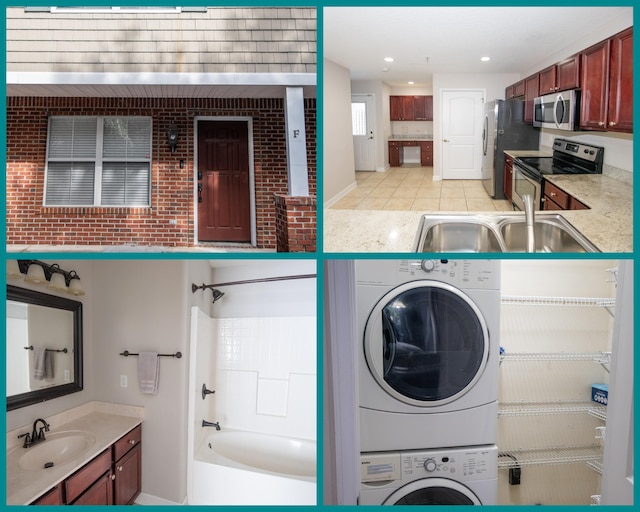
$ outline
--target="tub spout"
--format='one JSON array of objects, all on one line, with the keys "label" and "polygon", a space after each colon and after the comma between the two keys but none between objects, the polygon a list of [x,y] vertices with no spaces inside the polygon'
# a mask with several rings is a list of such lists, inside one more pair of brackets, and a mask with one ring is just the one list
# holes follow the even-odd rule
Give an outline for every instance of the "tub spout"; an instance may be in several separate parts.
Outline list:
[{"label": "tub spout", "polygon": [[216,427],[214,428],[218,431],[222,430],[219,424],[219,422],[209,422],[205,420],[202,420],[202,427]]}]

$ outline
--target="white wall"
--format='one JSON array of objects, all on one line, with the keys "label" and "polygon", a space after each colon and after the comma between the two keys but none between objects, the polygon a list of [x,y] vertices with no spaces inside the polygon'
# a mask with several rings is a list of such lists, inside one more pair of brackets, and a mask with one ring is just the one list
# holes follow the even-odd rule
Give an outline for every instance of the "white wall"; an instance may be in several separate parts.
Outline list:
[{"label": "white wall", "polygon": [[[94,273],[95,354],[85,366],[86,372],[95,375],[95,400],[141,406],[145,408],[142,443],[142,492],[173,502],[181,503],[186,495],[186,419],[187,415],[188,325],[187,302],[191,294],[185,262],[177,260],[97,260],[93,263]],[[157,395],[142,394],[137,383],[137,358],[119,356],[124,349],[131,352],[152,351],[163,353],[183,352],[182,359],[165,357],[160,360],[159,388]],[[120,375],[127,375],[128,387],[120,387]]]},{"label": "white wall", "polygon": [[324,79],[323,84],[323,98],[324,102],[323,111],[323,197],[324,205],[328,206],[339,199],[355,186],[355,166],[353,142],[352,138],[350,74],[348,70],[325,58],[323,64]]}]

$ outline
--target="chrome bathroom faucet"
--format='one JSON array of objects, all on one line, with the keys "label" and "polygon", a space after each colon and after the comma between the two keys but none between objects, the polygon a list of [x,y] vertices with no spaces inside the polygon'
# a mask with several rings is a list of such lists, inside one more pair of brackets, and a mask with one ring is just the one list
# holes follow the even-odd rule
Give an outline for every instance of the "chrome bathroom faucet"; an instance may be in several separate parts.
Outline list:
[{"label": "chrome bathroom faucet", "polygon": [[216,427],[214,428],[218,431],[222,430],[219,424],[219,422],[209,422],[205,420],[202,420],[202,427]]}]

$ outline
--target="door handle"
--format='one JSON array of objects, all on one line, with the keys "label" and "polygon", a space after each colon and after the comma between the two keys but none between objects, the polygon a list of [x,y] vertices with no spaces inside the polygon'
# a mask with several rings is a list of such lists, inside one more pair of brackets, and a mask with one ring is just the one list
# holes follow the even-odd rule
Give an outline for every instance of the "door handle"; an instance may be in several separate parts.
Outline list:
[{"label": "door handle", "polygon": [[443,142],[449,142],[449,140],[447,139],[443,139]]},{"label": "door handle", "polygon": [[202,203],[203,202],[202,193],[203,187],[202,183],[198,183],[197,187],[198,193],[198,203]]}]

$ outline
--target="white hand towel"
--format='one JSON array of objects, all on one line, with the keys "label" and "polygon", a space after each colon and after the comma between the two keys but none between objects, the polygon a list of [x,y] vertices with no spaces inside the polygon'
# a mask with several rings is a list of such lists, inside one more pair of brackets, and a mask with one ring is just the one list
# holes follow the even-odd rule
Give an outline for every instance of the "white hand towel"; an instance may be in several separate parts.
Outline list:
[{"label": "white hand towel", "polygon": [[45,361],[46,349],[42,347],[33,347],[33,354],[34,355],[33,362],[33,375],[34,379],[39,380],[44,380],[45,376]]},{"label": "white hand towel", "polygon": [[156,395],[158,390],[159,374],[159,360],[158,353],[152,352],[140,352],[138,358],[138,375],[139,385],[142,393]]}]

